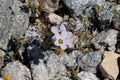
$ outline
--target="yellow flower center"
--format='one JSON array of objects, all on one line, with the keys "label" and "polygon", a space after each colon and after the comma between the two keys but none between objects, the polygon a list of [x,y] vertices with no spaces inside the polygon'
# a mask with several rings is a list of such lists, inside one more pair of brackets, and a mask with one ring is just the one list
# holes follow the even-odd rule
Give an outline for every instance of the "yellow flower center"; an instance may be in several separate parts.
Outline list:
[{"label": "yellow flower center", "polygon": [[66,54],[65,53],[64,50],[61,50],[60,53],[62,55]]},{"label": "yellow flower center", "polygon": [[62,44],[63,42],[62,38],[61,40],[60,38],[58,41],[59,44]]},{"label": "yellow flower center", "polygon": [[6,75],[5,78],[5,80],[11,80],[11,76],[10,75]]}]

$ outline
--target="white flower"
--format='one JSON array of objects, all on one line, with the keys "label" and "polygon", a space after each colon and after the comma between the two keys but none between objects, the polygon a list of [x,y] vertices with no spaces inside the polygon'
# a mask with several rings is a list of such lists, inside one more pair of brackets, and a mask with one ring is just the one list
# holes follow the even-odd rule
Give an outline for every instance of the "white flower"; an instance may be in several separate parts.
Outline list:
[{"label": "white flower", "polygon": [[56,46],[60,46],[62,50],[64,50],[68,48],[69,47],[70,48],[74,46],[73,43],[74,43],[73,34],[70,32],[65,30],[67,29],[65,28],[64,24],[61,24],[59,29],[57,26],[53,26],[51,29],[51,33],[52,31],[54,35],[52,38],[53,41]]}]

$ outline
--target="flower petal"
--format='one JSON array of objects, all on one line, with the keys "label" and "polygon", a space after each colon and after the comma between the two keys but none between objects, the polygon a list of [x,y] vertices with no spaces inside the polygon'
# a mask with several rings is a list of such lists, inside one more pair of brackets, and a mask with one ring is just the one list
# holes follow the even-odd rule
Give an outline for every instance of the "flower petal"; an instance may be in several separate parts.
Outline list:
[{"label": "flower petal", "polygon": [[57,38],[55,39],[62,39],[64,37],[59,34],[58,34],[53,35]]},{"label": "flower petal", "polygon": [[68,31],[67,34],[67,38],[72,38],[73,37],[73,33]]},{"label": "flower petal", "polygon": [[62,33],[61,31],[61,36],[63,39],[67,38],[67,33],[68,32],[64,31]]},{"label": "flower petal", "polygon": [[64,44],[70,48],[72,48],[74,46],[73,41],[73,39],[65,39],[63,44]]},{"label": "flower petal", "polygon": [[60,31],[62,32],[66,32],[66,29],[64,24],[62,23],[60,26]]},{"label": "flower petal", "polygon": [[56,26],[52,26],[54,27],[51,27],[51,32],[55,33],[53,34],[58,34],[59,32],[58,28]]},{"label": "flower petal", "polygon": [[67,46],[63,44],[60,46],[62,50],[68,49],[67,48]]}]

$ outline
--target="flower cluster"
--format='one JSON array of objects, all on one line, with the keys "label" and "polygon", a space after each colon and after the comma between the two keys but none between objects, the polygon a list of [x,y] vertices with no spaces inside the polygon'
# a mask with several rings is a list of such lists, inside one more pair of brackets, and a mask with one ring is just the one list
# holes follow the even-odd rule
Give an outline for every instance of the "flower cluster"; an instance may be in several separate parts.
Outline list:
[{"label": "flower cluster", "polygon": [[64,25],[65,24],[61,24],[59,28],[59,26],[53,26],[51,29],[51,31],[54,35],[52,38],[53,41],[56,46],[60,46],[62,50],[66,50],[67,48],[71,48],[75,45],[73,44],[74,42],[73,36],[72,32],[68,31],[66,31],[66,29]]}]

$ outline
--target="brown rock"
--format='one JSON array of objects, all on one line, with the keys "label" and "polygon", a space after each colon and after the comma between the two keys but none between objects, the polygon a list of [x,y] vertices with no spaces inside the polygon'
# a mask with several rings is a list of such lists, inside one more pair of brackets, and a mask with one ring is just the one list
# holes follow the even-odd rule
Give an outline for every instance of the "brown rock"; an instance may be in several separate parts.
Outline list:
[{"label": "brown rock", "polygon": [[58,15],[53,13],[50,13],[48,16],[50,22],[52,23],[59,24],[64,20],[61,19],[63,18]]},{"label": "brown rock", "polygon": [[119,73],[119,70],[117,62],[118,57],[120,57],[120,55],[113,52],[107,51],[105,51],[104,55],[103,53],[104,57],[104,58],[101,64],[100,65],[100,69],[102,73],[103,76],[113,80],[117,80],[116,79]]}]

